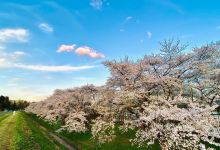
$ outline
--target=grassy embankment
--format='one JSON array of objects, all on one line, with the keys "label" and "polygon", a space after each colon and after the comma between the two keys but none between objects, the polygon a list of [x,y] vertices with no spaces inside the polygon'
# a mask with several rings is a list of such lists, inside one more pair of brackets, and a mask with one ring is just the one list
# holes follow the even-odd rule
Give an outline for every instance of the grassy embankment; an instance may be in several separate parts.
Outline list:
[{"label": "grassy embankment", "polygon": [[[134,132],[131,131],[123,134],[119,132],[117,132],[117,136],[115,140],[113,142],[105,144],[101,146],[97,145],[97,143],[91,139],[92,135],[88,132],[84,133],[70,133],[66,131],[59,133],[58,135],[63,137],[68,140],[75,145],[80,149],[87,150],[142,150],[146,149],[147,148],[138,148],[136,146],[132,146],[129,141],[130,138],[134,137]],[[50,123],[44,120],[39,118],[32,114],[29,114],[30,117],[37,122],[49,130],[53,132],[55,132],[60,126],[60,124],[58,123],[54,124],[50,124]],[[156,144],[151,147],[148,147],[147,149],[149,150],[160,150],[160,148],[159,144]]]},{"label": "grassy embankment", "polygon": [[22,112],[18,112],[14,115],[11,113],[6,113],[2,115],[0,115],[0,138],[1,136],[0,145],[0,150],[48,150],[65,149],[64,147],[60,145],[53,139],[43,130],[40,128],[39,124],[26,115],[26,113]]},{"label": "grassy embankment", "polygon": [[[80,149],[87,150],[145,150],[160,150],[159,142],[154,145],[150,147],[146,148],[138,148],[134,146],[131,146],[129,140],[130,138],[134,137],[134,132],[131,131],[123,134],[119,132],[117,132],[117,136],[115,140],[113,142],[99,146],[92,140],[91,139],[91,135],[89,132],[85,133],[70,133],[66,131],[63,132],[58,134],[60,136],[64,137],[75,145]],[[33,114],[29,114],[30,117],[37,122],[52,132],[55,132],[61,125],[59,122],[54,124],[50,124],[50,123],[44,120],[39,118],[35,115]],[[206,145],[206,148],[209,148],[220,149],[220,147],[210,144],[206,142],[201,142]]]},{"label": "grassy embankment", "polygon": [[1,113],[0,120],[0,138],[1,136],[0,144],[0,149],[2,149],[9,150],[12,145],[13,127],[14,129],[14,120],[13,120],[14,118],[11,113]]}]

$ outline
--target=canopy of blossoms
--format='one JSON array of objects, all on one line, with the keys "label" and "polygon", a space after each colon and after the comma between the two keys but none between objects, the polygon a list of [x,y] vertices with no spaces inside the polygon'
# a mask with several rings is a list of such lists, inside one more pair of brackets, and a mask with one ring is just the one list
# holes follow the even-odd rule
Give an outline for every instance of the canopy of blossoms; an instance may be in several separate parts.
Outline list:
[{"label": "canopy of blossoms", "polygon": [[215,138],[220,138],[219,127],[218,121],[211,115],[217,106],[216,103],[220,98],[220,59],[219,42],[193,49],[187,53],[185,51],[187,47],[185,45],[181,45],[179,41],[168,40],[160,43],[161,45],[160,53],[156,55],[146,55],[141,59],[136,61],[132,61],[127,58],[120,61],[107,61],[102,63],[109,69],[111,75],[105,85],[101,86],[88,85],[64,90],[56,90],[53,95],[40,102],[30,104],[26,111],[34,113],[43,118],[52,122],[59,120],[63,121],[63,126],[58,130],[67,130],[71,132],[80,132],[91,131],[94,140],[101,144],[112,141],[115,136],[115,128],[118,127],[123,133],[131,129],[136,131],[136,137],[130,140],[132,144],[139,146],[147,146],[159,141],[161,149],[197,149],[202,141],[207,141],[212,144],[219,145],[215,142]]}]

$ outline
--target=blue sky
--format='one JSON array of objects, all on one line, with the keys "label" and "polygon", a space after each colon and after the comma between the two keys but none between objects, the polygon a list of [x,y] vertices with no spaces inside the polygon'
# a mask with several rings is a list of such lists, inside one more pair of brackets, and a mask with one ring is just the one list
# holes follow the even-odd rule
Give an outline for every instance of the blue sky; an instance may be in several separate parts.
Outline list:
[{"label": "blue sky", "polygon": [[136,59],[140,58],[145,54],[157,53],[159,49],[158,41],[172,38],[179,39],[184,43],[188,43],[191,47],[198,46],[220,39],[220,1],[216,0],[210,1],[206,0],[116,0],[36,0],[32,1],[28,0],[1,0],[0,5],[0,94],[7,95],[14,99],[24,99],[34,101],[41,100],[52,93],[54,89],[62,89],[92,83],[96,85],[100,85],[104,84],[109,75],[108,71],[101,63],[102,61],[116,59],[120,59],[128,56],[132,59]]}]

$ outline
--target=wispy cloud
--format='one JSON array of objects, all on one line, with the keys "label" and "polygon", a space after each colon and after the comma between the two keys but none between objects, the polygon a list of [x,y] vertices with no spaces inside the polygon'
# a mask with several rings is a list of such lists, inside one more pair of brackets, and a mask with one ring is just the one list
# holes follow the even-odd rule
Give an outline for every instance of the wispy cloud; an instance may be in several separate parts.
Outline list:
[{"label": "wispy cloud", "polygon": [[128,21],[134,18],[131,16],[127,16],[129,17],[126,17],[125,21]]},{"label": "wispy cloud", "polygon": [[82,70],[91,69],[95,67],[96,66],[91,65],[77,66],[63,65],[59,66],[55,66],[39,65],[32,65],[24,64],[13,62],[9,62],[5,59],[4,58],[0,58],[0,68],[10,68],[21,69],[37,71],[54,72],[63,72],[74,71],[78,71]]},{"label": "wispy cloud", "polygon": [[62,46],[61,44],[57,50],[58,53],[63,52],[71,52],[75,49],[76,45],[77,44],[68,45],[62,44]]},{"label": "wispy cloud", "polygon": [[22,57],[28,54],[22,51],[15,51],[13,54],[17,57]]},{"label": "wispy cloud", "polygon": [[24,81],[24,78],[20,78],[17,77],[13,78],[9,80],[7,85],[10,86],[18,86],[20,82]]},{"label": "wispy cloud", "polygon": [[152,36],[152,34],[149,30],[147,33],[147,37],[150,39]]},{"label": "wispy cloud", "polygon": [[54,31],[53,27],[46,23],[40,23],[38,26],[41,30],[48,33],[52,33]]},{"label": "wispy cloud", "polygon": [[3,64],[5,65],[7,61],[8,60],[4,58],[0,58],[0,67],[4,65]]},{"label": "wispy cloud", "polygon": [[0,42],[26,42],[28,41],[28,37],[29,35],[28,30],[21,28],[14,29],[8,28],[4,28],[6,29],[0,29]]},{"label": "wispy cloud", "polygon": [[80,66],[62,65],[56,65],[52,66],[46,65],[37,65],[27,64],[21,63],[22,58],[27,54],[21,51],[16,51],[12,53],[8,53],[1,51],[0,56],[0,68],[8,68],[21,69],[37,71],[54,72],[62,72],[73,71],[77,71],[89,69],[96,67],[93,65],[86,65]]},{"label": "wispy cloud", "polygon": [[220,25],[215,28],[220,29]]},{"label": "wispy cloud", "polygon": [[19,62],[19,60],[20,60],[26,55],[28,54],[22,51],[16,51],[12,53],[7,53],[3,51],[0,51],[0,67],[8,67],[12,65],[14,63]]},{"label": "wispy cloud", "polygon": [[102,1],[104,0],[91,0],[90,5],[94,8],[98,10],[100,10],[102,7],[104,2]]},{"label": "wispy cloud", "polygon": [[96,52],[95,50],[91,48],[86,46],[82,46],[82,47],[77,48],[75,51],[76,54],[81,55],[86,55],[92,58],[103,58],[106,56],[104,54]]},{"label": "wispy cloud", "polygon": [[132,20],[134,18],[132,16],[128,16],[124,19],[123,24],[124,24]]},{"label": "wispy cloud", "polygon": [[59,66],[54,66],[38,65],[32,65],[18,64],[14,64],[15,69],[16,68],[30,70],[39,71],[54,72],[58,72],[73,71],[78,71],[88,69],[94,68],[96,66],[71,66],[67,65]]}]

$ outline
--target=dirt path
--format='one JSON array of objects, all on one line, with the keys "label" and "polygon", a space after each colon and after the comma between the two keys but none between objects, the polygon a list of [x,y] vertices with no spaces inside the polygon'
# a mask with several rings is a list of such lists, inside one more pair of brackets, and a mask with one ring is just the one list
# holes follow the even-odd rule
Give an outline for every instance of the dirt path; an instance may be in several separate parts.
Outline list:
[{"label": "dirt path", "polygon": [[9,116],[0,122],[0,138],[1,136],[0,145],[0,150],[10,150],[11,148],[12,141],[13,137],[13,133],[15,125],[15,115],[11,115]]},{"label": "dirt path", "polygon": [[75,147],[63,139],[51,132],[49,132],[49,135],[52,137],[61,144],[64,145],[67,149],[72,150],[76,150],[78,149],[74,148]]},{"label": "dirt path", "polygon": [[48,133],[50,136],[62,145],[64,146],[69,150],[78,150],[76,147],[64,139],[51,132],[50,132],[44,127],[40,125],[39,125],[41,129]]}]

